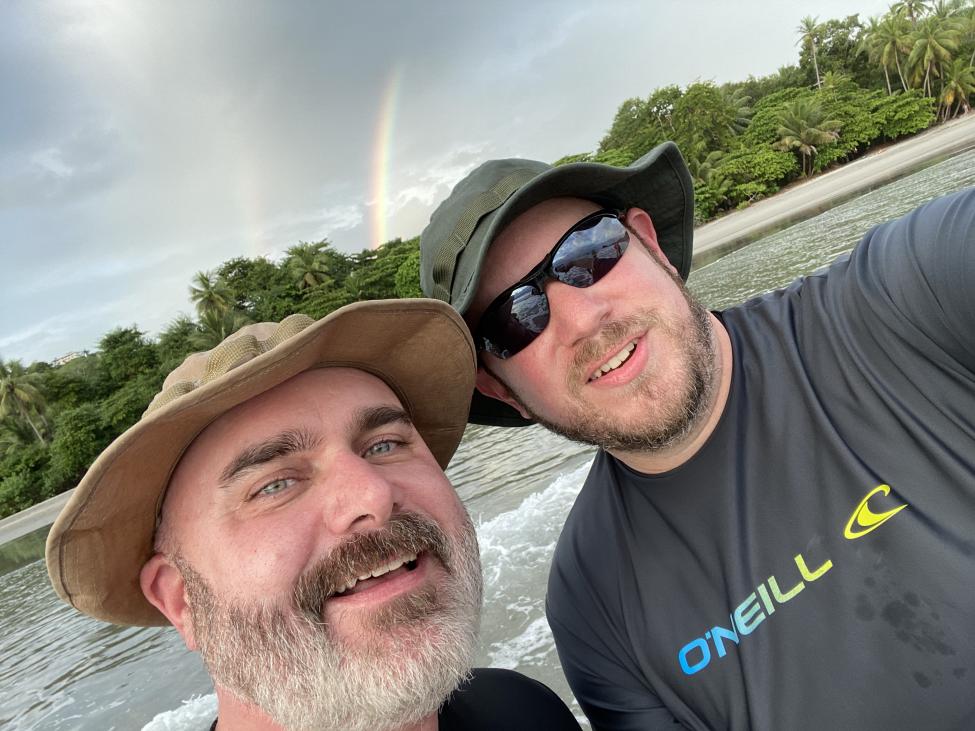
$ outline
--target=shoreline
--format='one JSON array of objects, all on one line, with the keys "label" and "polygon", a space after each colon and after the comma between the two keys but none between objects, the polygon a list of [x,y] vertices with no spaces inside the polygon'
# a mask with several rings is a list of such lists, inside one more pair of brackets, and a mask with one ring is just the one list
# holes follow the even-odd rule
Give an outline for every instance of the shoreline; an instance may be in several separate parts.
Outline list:
[{"label": "shoreline", "polygon": [[[798,182],[770,197],[695,228],[692,270],[706,265],[764,236],[806,219],[951,155],[975,147],[975,111],[964,116],[924,131],[908,139],[888,144],[855,160],[806,180]],[[72,489],[6,518],[0,519],[0,546],[51,525],[74,490]]]},{"label": "shoreline", "polygon": [[706,265],[758,239],[813,216],[949,156],[975,147],[975,113],[969,113],[948,122],[932,127],[904,140],[893,142],[868,152],[858,159],[826,171],[810,179],[794,183],[774,195],[695,228],[692,270]]}]

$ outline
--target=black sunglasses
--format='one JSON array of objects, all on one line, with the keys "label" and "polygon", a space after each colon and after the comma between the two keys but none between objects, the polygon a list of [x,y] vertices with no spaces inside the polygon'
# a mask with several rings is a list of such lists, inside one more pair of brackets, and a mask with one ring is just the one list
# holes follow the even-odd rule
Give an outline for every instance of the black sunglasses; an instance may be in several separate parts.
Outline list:
[{"label": "black sunglasses", "polygon": [[628,231],[621,220],[622,211],[602,210],[587,216],[578,222],[563,235],[544,259],[525,277],[501,293],[486,309],[480,319],[475,336],[477,347],[503,359],[513,356],[534,341],[548,324],[550,313],[549,302],[542,285],[550,278],[577,288],[586,288],[598,281],[612,269],[626,251],[629,241]]}]

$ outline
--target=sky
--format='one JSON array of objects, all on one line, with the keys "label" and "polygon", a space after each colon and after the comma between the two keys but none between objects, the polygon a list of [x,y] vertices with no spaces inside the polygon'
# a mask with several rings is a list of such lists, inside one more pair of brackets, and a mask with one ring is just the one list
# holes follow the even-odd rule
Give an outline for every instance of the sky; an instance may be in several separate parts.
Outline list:
[{"label": "sky", "polygon": [[712,80],[718,84],[768,74],[799,60],[796,27],[805,14],[825,19],[882,14],[888,0],[735,0],[651,0],[459,2],[455,0],[272,1],[3,0],[0,14],[0,358],[32,362],[96,347],[102,336],[115,327],[135,325],[153,337],[180,313],[194,314],[188,288],[192,276],[236,256],[280,258],[289,245],[326,238],[342,251],[355,252],[395,237],[419,235],[436,205],[467,172],[487,158],[523,157],[547,161],[596,148],[622,101],[668,84]]}]

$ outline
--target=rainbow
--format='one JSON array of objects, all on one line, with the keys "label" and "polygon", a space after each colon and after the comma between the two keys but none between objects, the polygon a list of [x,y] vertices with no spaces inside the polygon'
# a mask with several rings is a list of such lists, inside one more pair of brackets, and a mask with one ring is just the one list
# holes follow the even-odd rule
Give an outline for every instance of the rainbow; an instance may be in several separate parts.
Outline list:
[{"label": "rainbow", "polygon": [[386,83],[381,101],[374,142],[371,173],[372,183],[372,226],[373,250],[388,241],[387,222],[387,202],[392,136],[397,101],[401,82],[402,72],[401,66],[392,69]]}]

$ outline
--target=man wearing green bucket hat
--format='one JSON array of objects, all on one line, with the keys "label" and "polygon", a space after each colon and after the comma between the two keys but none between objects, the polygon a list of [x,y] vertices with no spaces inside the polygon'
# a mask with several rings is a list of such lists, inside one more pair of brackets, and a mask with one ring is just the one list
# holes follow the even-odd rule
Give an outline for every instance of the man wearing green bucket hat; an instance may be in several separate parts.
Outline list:
[{"label": "man wearing green bucket hat", "polygon": [[975,597],[970,590],[975,568],[975,189],[943,198],[869,232],[850,255],[788,287],[721,312],[707,312],[685,289],[692,253],[693,185],[677,147],[665,142],[625,169],[583,162],[555,168],[532,160],[489,160],[465,177],[434,213],[421,238],[421,283],[426,294],[452,303],[473,331],[479,366],[470,419],[478,423],[520,427],[533,422],[600,448],[559,539],[548,583],[547,614],[568,681],[595,729],[720,728],[724,729],[975,728],[975,703],[967,689],[975,664]]},{"label": "man wearing green bucket hat", "polygon": [[200,652],[217,690],[219,730],[328,729],[346,731],[481,729],[579,729],[574,717],[556,695],[537,682],[507,670],[472,669],[481,599],[481,576],[474,526],[443,472],[463,435],[474,376],[474,351],[467,328],[453,310],[438,301],[417,299],[355,303],[316,321],[302,315],[243,328],[209,352],[190,355],[169,377],[141,420],[110,445],[92,465],[55,522],[48,537],[47,562],[51,582],[61,598],[92,617],[120,625],[174,625],[189,648]]}]

